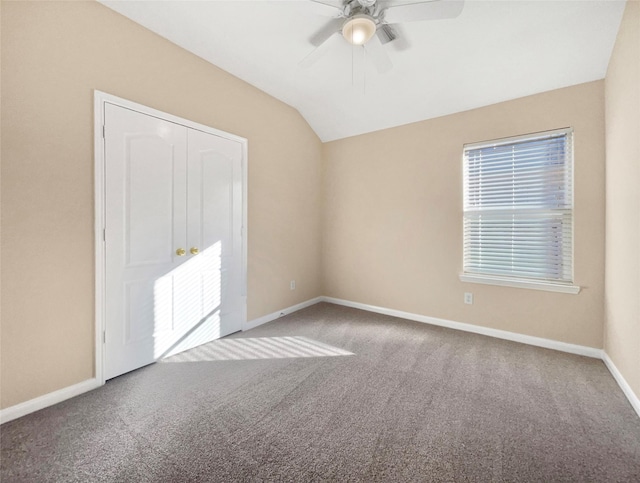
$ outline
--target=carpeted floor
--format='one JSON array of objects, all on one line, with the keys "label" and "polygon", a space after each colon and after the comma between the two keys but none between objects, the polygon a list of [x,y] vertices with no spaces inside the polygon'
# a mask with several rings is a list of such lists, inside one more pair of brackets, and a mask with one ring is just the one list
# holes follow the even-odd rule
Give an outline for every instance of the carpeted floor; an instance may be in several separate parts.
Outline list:
[{"label": "carpeted floor", "polygon": [[111,380],[104,387],[1,426],[1,482],[62,481],[172,482],[189,481],[386,481],[594,481],[640,481],[640,420],[601,361],[322,303],[273,322]]}]

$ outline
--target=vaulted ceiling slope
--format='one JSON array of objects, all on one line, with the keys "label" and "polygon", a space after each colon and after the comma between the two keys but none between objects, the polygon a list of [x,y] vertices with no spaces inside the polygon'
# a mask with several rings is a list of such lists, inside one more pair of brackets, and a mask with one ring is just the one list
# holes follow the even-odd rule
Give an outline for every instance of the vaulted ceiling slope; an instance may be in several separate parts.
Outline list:
[{"label": "vaulted ceiling slope", "polygon": [[[543,0],[466,0],[461,15],[452,19],[407,22],[400,25],[401,41],[392,41],[383,46],[394,66],[387,72],[379,74],[369,57],[336,35],[323,57],[305,69],[299,63],[315,48],[311,41],[330,21],[311,0],[279,1],[122,1],[100,0],[103,4],[297,109],[324,142],[471,109],[541,92],[604,78],[625,5],[624,0],[579,0],[565,1]],[[408,2],[404,0],[385,0],[391,4]]]}]

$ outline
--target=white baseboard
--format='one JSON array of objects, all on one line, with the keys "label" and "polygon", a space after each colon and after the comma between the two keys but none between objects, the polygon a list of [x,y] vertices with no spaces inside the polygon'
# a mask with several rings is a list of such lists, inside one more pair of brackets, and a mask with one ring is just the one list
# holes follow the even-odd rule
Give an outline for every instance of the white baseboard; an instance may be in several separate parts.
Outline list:
[{"label": "white baseboard", "polygon": [[322,300],[327,302],[354,308],[429,324],[483,335],[492,337],[565,352],[599,359],[603,356],[601,349],[578,345],[496,329],[465,323],[458,322],[442,319],[381,307],[355,302],[329,297],[322,297]]},{"label": "white baseboard", "polygon": [[602,353],[602,359],[609,370],[618,384],[629,401],[631,405],[638,415],[640,417],[640,400],[626,381],[622,375],[608,355],[604,350]]},{"label": "white baseboard", "polygon": [[297,311],[323,301],[324,297],[317,297],[277,311],[247,322],[243,324],[243,331],[251,329],[272,321],[280,317]]},{"label": "white baseboard", "polygon": [[[329,297],[320,296],[247,322],[243,324],[243,330],[249,330],[288,314],[292,313],[320,302],[326,302],[434,325],[488,336],[589,357],[602,359],[635,410],[640,417],[640,400],[633,391],[607,354],[603,350],[495,329],[426,316],[407,312]],[[96,377],[7,408],[0,411],[0,424],[10,421],[97,388],[102,385]]]},{"label": "white baseboard", "polygon": [[0,410],[0,424],[16,419],[39,410],[56,404],[94,389],[100,387],[101,385],[97,378],[93,378],[81,382],[24,402],[4,409]]},{"label": "white baseboard", "polygon": [[322,301],[382,314],[449,328],[517,342],[579,355],[603,360],[603,361],[636,412],[640,417],[640,400],[631,388],[606,352],[601,349],[578,345],[506,331],[430,317],[407,312],[329,297],[321,297]]},{"label": "white baseboard", "polygon": [[[61,402],[99,387],[102,385],[97,378],[93,378],[74,385],[60,389],[44,395],[4,409],[0,410],[0,424],[11,421],[18,418]],[[247,330],[271,321],[277,318],[294,312],[315,304],[321,301],[323,297],[317,297],[301,303],[278,311],[253,320],[243,324],[243,330]]]}]

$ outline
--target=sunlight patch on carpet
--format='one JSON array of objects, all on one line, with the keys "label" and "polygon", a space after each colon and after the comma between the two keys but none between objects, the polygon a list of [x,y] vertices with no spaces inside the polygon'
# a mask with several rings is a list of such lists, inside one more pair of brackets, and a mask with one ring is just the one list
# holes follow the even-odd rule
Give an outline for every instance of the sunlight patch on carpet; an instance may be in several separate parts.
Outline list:
[{"label": "sunlight patch on carpet", "polygon": [[233,339],[222,339],[213,341],[179,354],[164,359],[160,362],[192,362],[238,360],[297,358],[344,356],[355,355],[348,351],[300,336],[286,337],[241,338]]}]

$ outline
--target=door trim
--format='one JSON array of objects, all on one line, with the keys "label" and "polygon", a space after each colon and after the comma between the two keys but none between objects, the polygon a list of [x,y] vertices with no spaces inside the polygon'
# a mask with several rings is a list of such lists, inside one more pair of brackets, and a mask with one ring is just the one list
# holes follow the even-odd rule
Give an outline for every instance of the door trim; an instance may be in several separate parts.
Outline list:
[{"label": "door trim", "polygon": [[95,280],[95,329],[94,345],[95,357],[94,368],[95,378],[101,386],[105,383],[104,372],[105,359],[104,338],[106,319],[105,315],[106,303],[105,291],[106,285],[105,259],[106,251],[104,236],[105,222],[105,186],[104,107],[107,103],[131,110],[240,143],[242,147],[242,186],[241,271],[242,275],[241,288],[241,318],[242,326],[246,325],[247,311],[247,230],[248,142],[246,138],[235,135],[136,103],[98,90],[94,90],[94,212]]}]

